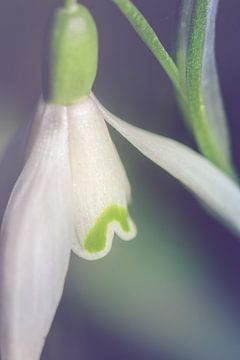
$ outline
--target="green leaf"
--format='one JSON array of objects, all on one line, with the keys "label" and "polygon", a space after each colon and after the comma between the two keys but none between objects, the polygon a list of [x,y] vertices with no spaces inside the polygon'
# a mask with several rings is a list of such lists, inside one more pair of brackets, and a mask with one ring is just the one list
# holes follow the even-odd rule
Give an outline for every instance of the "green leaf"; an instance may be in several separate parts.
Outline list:
[{"label": "green leaf", "polygon": [[[187,0],[185,2],[185,10],[189,4],[189,18],[192,12],[191,27],[186,13],[183,13],[182,20],[187,25],[180,39],[182,48],[180,52],[178,50],[178,62],[181,74],[186,73],[186,88],[188,100],[191,112],[193,130],[201,152],[210,160],[225,172],[234,177],[234,172],[231,160],[228,131],[219,88],[214,51],[215,33],[215,28],[218,0],[197,0],[194,2]],[[187,47],[188,35],[189,37],[189,43]]]},{"label": "green leaf", "polygon": [[177,93],[179,105],[183,114],[183,117],[187,124],[188,128],[192,130],[192,126],[193,128],[191,113],[189,108],[189,104],[187,98],[186,70],[187,64],[187,56],[189,40],[191,28],[192,15],[194,0],[183,0],[181,9],[180,13],[180,17],[178,25],[177,43],[176,60],[177,65],[179,72],[181,86],[185,94],[185,99],[181,96]]}]

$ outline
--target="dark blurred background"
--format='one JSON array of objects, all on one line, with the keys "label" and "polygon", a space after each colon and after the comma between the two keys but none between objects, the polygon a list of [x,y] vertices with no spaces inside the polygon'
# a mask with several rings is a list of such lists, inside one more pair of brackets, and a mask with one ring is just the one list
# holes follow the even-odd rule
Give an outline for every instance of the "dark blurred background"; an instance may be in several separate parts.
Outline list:
[{"label": "dark blurred background", "polygon": [[[140,234],[129,244],[116,239],[110,256],[95,262],[88,262],[73,255],[64,293],[41,360],[59,359],[110,360],[126,359],[137,360],[236,360],[240,358],[240,333],[239,312],[240,290],[239,282],[240,270],[240,244],[238,239],[232,235],[218,222],[209,216],[186,190],[166,173],[144,158],[129,144],[113,131],[112,135],[127,170],[132,187],[133,202],[130,211]],[[110,0],[86,0],[81,2],[88,6],[95,18],[99,31],[100,53],[98,74],[93,91],[106,107],[133,124],[176,139],[195,148],[193,139],[184,126],[170,82],[157,62],[132,29],[126,20]],[[0,151],[4,148],[15,131],[31,119],[41,92],[41,67],[43,40],[49,12],[63,3],[59,0],[0,0]],[[240,73],[239,24],[240,2],[236,0],[220,0],[219,13],[217,23],[217,39],[216,48],[221,86],[232,135],[232,141],[236,165],[240,167],[240,148],[239,95]],[[169,52],[173,55],[180,0],[135,0],[134,2],[144,14],[156,31]]]}]

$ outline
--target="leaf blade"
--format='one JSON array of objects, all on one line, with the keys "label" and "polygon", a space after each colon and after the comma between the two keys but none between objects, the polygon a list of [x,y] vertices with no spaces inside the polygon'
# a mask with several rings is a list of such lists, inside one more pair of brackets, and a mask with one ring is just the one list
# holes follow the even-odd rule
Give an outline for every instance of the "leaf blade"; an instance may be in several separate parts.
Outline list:
[{"label": "leaf blade", "polygon": [[189,102],[192,118],[194,133],[199,147],[202,153],[211,161],[221,169],[234,178],[235,174],[232,164],[230,151],[228,131],[224,112],[219,88],[214,50],[216,17],[217,13],[218,0],[196,0],[193,7],[191,26],[189,29],[189,43],[187,52],[186,67],[186,81],[187,95]]}]

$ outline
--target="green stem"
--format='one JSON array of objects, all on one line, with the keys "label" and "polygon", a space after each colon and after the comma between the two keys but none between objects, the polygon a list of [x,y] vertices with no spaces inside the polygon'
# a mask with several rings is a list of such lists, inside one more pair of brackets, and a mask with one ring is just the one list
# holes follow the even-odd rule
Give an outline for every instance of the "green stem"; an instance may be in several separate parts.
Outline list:
[{"label": "green stem", "polygon": [[135,6],[130,0],[112,0],[126,17],[129,21],[135,30],[143,41],[151,51],[159,62],[171,80],[174,86],[180,94],[184,97],[181,86],[180,82],[180,78],[178,69],[175,63],[162,44],[159,39],[155,32],[139,10]]}]

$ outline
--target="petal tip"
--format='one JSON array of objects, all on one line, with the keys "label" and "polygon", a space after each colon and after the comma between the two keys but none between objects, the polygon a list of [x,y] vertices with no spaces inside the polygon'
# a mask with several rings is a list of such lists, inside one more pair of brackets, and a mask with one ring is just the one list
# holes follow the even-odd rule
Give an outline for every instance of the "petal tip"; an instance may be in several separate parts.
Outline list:
[{"label": "petal tip", "polygon": [[91,227],[83,241],[83,245],[78,242],[74,243],[72,249],[74,253],[85,259],[90,260],[96,260],[101,258],[107,255],[111,251],[113,239],[115,234],[123,240],[128,241],[132,239],[136,236],[137,232],[136,226],[129,216],[126,208],[121,207],[117,205],[111,205],[103,211],[101,215],[97,219],[92,227]]}]

